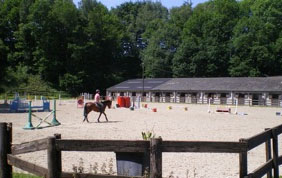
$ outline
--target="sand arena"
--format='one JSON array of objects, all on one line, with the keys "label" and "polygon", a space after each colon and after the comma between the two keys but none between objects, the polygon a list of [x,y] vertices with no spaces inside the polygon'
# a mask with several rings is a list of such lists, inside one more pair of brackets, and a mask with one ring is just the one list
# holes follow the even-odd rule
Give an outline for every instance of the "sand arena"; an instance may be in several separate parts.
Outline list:
[{"label": "sand arena", "polygon": [[[282,108],[238,106],[238,113],[246,113],[249,115],[220,114],[212,113],[207,113],[208,105],[177,104],[165,103],[147,103],[149,108],[157,108],[157,112],[153,112],[149,109],[136,109],[133,111],[124,108],[106,109],[109,122],[105,122],[104,116],[101,116],[101,123],[97,123],[98,113],[91,112],[88,116],[90,123],[83,123],[83,108],[77,108],[76,100],[67,100],[57,102],[57,118],[61,125],[59,126],[33,130],[24,130],[28,115],[27,113],[0,113],[0,122],[13,122],[13,143],[20,143],[52,136],[56,133],[60,133],[64,139],[88,139],[141,140],[141,131],[153,131],[157,136],[161,136],[163,140],[204,141],[239,141],[240,138],[247,138],[264,131],[265,128],[270,128],[282,124],[282,116],[275,116],[276,111],[282,112]],[[239,154],[199,153],[163,153],[163,177],[168,177],[170,176],[182,178],[235,178],[239,177]],[[91,167],[96,164],[100,173],[104,163],[109,170],[108,164],[113,160],[113,168],[116,168],[115,161],[115,154],[107,152],[62,152],[63,171],[72,171],[73,165],[77,166],[82,158],[85,172],[89,172]],[[248,172],[252,171],[265,163],[265,146],[264,144],[248,152]],[[37,152],[19,155],[23,159],[42,166],[47,167],[47,155],[45,150]],[[279,140],[279,153],[282,154],[282,140],[280,135]],[[47,113],[38,111],[37,115],[44,117]],[[33,125],[37,125],[38,120],[33,118]],[[173,108],[171,110],[167,109],[169,105]],[[188,107],[188,111],[184,111],[184,107]],[[14,171],[20,171],[18,168]]]}]

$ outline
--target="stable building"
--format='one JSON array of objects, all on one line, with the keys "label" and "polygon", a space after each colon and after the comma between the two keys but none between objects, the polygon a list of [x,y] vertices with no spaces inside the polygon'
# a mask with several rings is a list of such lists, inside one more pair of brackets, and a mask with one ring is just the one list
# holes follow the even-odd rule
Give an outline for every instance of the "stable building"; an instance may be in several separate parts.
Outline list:
[{"label": "stable building", "polygon": [[282,76],[275,77],[230,77],[208,78],[167,78],[137,79],[133,79],[122,82],[107,89],[107,95],[115,98],[119,96],[128,96],[135,100],[140,97],[142,102],[164,102],[183,103],[206,104],[210,103],[213,104],[219,104],[234,105],[237,101],[239,105],[253,105],[276,106],[282,106]]}]

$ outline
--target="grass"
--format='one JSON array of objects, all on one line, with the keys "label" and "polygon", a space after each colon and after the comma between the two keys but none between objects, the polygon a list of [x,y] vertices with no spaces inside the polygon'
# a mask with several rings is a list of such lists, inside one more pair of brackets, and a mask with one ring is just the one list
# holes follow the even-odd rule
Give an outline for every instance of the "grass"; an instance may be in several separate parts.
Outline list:
[{"label": "grass", "polygon": [[43,178],[41,177],[28,174],[18,173],[13,173],[13,178]]}]

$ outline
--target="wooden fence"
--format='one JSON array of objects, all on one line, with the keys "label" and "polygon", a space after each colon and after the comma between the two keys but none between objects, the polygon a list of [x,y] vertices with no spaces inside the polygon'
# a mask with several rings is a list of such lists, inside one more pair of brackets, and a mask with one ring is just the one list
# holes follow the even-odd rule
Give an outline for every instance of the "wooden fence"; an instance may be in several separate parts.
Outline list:
[{"label": "wooden fence", "polygon": [[[126,176],[104,175],[82,174],[76,174],[74,177],[74,173],[62,172],[62,166],[61,151],[88,151],[119,152],[150,152],[150,169],[149,174],[150,178],[162,178],[162,152],[183,152],[218,153],[239,153],[239,174],[240,178],[258,178],[267,174],[267,178],[279,178],[279,167],[282,163],[282,156],[278,156],[278,137],[282,132],[282,125],[280,125],[271,129],[267,129],[263,132],[247,139],[240,139],[239,142],[225,142],[203,141],[164,141],[160,138],[154,138],[149,141],[137,140],[136,141],[130,140],[73,140],[61,139],[61,135],[57,134],[51,137],[20,144],[12,144],[12,124],[0,123],[0,178],[12,178],[12,166],[14,166],[36,175],[51,178],[71,178],[75,177],[84,178],[117,178],[115,177],[126,178]],[[264,143],[265,143],[266,157],[266,163],[261,166],[249,174],[247,170],[248,151]],[[48,168],[46,168],[27,162],[15,156],[19,154],[32,152],[42,150],[47,150],[47,158]]]}]

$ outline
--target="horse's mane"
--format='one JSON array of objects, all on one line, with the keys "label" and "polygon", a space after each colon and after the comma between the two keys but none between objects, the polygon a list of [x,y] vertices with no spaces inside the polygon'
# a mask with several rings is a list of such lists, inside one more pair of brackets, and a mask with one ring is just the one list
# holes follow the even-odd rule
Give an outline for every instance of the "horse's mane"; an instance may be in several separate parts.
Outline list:
[{"label": "horse's mane", "polygon": [[109,100],[100,101],[103,103],[107,103],[112,101],[110,100]]}]

